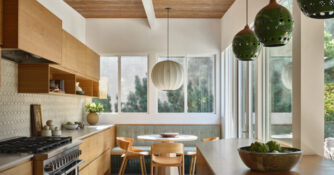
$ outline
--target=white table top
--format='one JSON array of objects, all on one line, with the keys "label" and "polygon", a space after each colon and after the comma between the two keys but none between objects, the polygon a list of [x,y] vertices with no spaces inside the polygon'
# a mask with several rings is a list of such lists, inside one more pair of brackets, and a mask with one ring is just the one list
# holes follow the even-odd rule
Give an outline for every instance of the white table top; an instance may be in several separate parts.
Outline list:
[{"label": "white table top", "polygon": [[198,137],[194,135],[179,135],[175,137],[161,137],[160,135],[156,134],[152,135],[143,135],[137,136],[138,141],[139,140],[150,141],[167,142],[171,142],[186,141],[193,141],[198,139]]}]

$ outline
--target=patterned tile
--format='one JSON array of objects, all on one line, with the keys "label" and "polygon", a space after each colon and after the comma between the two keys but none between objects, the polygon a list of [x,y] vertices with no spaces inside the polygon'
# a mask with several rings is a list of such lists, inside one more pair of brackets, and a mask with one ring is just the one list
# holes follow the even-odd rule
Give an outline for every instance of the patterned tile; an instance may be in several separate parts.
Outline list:
[{"label": "patterned tile", "polygon": [[44,122],[51,119],[54,121],[55,125],[59,126],[63,123],[67,121],[81,121],[84,115],[84,111],[83,107],[86,99],[83,97],[72,97],[52,95],[40,94],[27,94],[17,93],[18,85],[18,67],[17,63],[2,59],[1,77],[0,98],[0,139],[3,139],[15,136],[29,136],[30,132],[30,104],[42,104],[42,113]]}]

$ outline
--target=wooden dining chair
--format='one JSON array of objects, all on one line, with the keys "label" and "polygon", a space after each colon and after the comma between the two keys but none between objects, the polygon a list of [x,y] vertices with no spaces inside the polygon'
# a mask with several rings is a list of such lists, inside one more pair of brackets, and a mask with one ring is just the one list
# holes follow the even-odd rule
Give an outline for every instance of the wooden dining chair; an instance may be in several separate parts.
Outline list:
[{"label": "wooden dining chair", "polygon": [[150,154],[146,151],[139,149],[133,148],[133,139],[124,137],[117,137],[117,141],[120,148],[124,150],[124,152],[122,155],[123,159],[122,162],[118,175],[124,175],[128,160],[135,159],[139,159],[141,168],[141,174],[143,175],[147,175],[146,168],[144,155],[145,156]]},{"label": "wooden dining chair", "polygon": [[[191,150],[193,151],[188,151],[184,154],[190,156],[191,156],[191,161],[189,171],[189,175],[193,175],[195,174],[195,170],[197,157],[197,151],[195,150]],[[211,138],[206,138],[202,139],[202,142],[206,142],[219,140],[219,137],[209,137]]]},{"label": "wooden dining chair", "polygon": [[180,143],[156,143],[151,145],[151,175],[153,175],[154,170],[159,167],[178,167],[178,169],[179,175],[184,175],[184,145]]}]

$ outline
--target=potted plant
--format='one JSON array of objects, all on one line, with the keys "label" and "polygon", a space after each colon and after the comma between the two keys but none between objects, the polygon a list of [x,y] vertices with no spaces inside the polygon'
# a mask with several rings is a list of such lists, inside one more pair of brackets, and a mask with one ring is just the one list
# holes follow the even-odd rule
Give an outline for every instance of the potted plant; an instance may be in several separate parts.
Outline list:
[{"label": "potted plant", "polygon": [[89,103],[84,107],[86,108],[86,112],[90,113],[88,114],[86,120],[87,118],[87,122],[91,125],[95,125],[97,124],[99,120],[99,115],[97,114],[103,112],[104,108],[103,110],[103,105],[99,103],[98,104],[94,103]]}]

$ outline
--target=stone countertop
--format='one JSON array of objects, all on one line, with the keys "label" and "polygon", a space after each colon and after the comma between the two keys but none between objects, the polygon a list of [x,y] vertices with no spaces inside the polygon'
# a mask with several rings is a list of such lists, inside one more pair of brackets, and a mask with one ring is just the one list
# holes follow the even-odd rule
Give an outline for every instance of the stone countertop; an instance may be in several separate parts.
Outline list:
[{"label": "stone countertop", "polygon": [[114,125],[115,124],[111,124],[109,125],[103,125],[89,126],[85,126],[84,129],[72,130],[68,130],[64,129],[63,128],[61,137],[72,137],[72,140],[81,139],[92,135],[107,129],[113,127]]},{"label": "stone countertop", "polygon": [[250,171],[242,161],[239,156],[237,149],[240,147],[249,145],[254,141],[250,139],[225,139],[219,141],[205,142],[197,144],[198,150],[204,158],[210,169],[217,175],[281,175],[334,175],[334,161],[330,160],[327,160],[320,156],[316,155],[308,156],[310,155],[303,155],[302,159],[298,165],[288,172],[270,173],[269,172],[265,173]]},{"label": "stone countertop", "polygon": [[[115,125],[111,124],[109,125],[103,125],[89,126],[85,126],[85,128],[84,129],[74,130],[62,130],[62,136],[60,137],[67,137],[71,136],[73,141],[87,137],[107,129],[112,127],[113,126]],[[20,153],[22,154],[0,154],[0,171],[4,169],[8,168],[14,165],[27,160],[30,159],[32,159],[34,155],[32,154]]]},{"label": "stone countertop", "polygon": [[0,154],[0,171],[4,169],[6,169],[21,162],[23,162],[27,160],[32,159],[34,155],[32,154],[23,153],[20,153],[16,154]]}]

